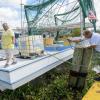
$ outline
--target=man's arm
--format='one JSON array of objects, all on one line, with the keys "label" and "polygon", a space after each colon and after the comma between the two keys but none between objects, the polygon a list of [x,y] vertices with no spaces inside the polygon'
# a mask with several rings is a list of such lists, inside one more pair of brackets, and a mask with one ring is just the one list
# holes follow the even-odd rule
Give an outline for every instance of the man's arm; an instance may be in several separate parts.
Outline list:
[{"label": "man's arm", "polygon": [[92,45],[87,48],[91,48],[95,49],[96,47],[96,45]]},{"label": "man's arm", "polygon": [[76,42],[77,43],[83,41],[80,39],[73,40],[71,39],[66,39],[70,42]]}]

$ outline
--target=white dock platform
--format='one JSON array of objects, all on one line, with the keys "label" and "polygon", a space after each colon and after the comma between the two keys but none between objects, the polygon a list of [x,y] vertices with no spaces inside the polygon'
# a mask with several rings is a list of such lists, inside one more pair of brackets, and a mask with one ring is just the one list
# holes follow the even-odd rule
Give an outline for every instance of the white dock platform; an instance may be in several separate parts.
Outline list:
[{"label": "white dock platform", "polygon": [[67,48],[67,49],[60,51],[51,52],[47,52],[47,54],[45,56],[39,57],[33,60],[29,59],[22,59],[18,58],[18,63],[15,65],[10,65],[9,67],[5,68],[4,67],[5,61],[0,61],[0,88],[1,90],[8,89],[14,90],[15,89],[19,87],[32,80],[33,80],[43,74],[54,68],[64,62],[72,58],[73,56],[73,51],[75,51],[70,48]]}]

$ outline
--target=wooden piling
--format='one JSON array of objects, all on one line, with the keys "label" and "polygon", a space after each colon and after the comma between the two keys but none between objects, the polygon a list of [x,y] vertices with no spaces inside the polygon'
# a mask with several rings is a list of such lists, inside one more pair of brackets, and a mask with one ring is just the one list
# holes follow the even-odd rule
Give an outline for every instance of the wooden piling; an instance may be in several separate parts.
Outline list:
[{"label": "wooden piling", "polygon": [[84,88],[86,77],[88,73],[88,71],[91,61],[93,49],[87,48],[75,48],[74,54],[72,62],[72,66],[70,70],[69,81],[69,86],[73,87],[73,88],[82,90]]}]

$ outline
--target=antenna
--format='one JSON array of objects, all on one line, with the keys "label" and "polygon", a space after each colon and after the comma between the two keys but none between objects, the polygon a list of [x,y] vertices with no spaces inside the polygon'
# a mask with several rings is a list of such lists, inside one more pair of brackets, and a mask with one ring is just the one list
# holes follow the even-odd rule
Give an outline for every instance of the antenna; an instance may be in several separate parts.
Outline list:
[{"label": "antenna", "polygon": [[81,38],[83,35],[83,17],[82,8],[80,6],[80,22],[81,34]]},{"label": "antenna", "polygon": [[23,7],[22,0],[21,1],[21,35],[23,32],[23,10],[22,5]]}]

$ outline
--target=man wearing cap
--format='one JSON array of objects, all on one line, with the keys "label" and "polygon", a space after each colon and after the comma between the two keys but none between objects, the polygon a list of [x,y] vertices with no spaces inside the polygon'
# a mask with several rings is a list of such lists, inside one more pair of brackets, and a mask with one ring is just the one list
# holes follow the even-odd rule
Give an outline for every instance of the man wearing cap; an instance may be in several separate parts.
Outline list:
[{"label": "man wearing cap", "polygon": [[[97,71],[95,72],[97,72],[99,77],[95,78],[95,80],[100,81],[100,34],[98,33],[92,32],[88,30],[86,30],[83,32],[83,36],[86,38],[83,38],[89,40],[90,46],[87,48],[93,48],[94,50],[94,57],[93,55],[94,62],[93,60],[94,64],[94,65],[98,66],[97,69]],[[70,40],[68,41],[75,42],[79,42],[84,40],[78,39],[76,40]]]},{"label": "man wearing cap", "polygon": [[86,31],[85,30],[83,34],[86,39],[89,39],[90,45],[89,49],[90,48],[94,48],[95,51],[94,52],[93,59],[95,60],[93,61],[94,65],[98,66],[94,68],[94,69],[98,70],[95,72],[97,72],[99,77],[95,78],[95,80],[100,81],[100,34],[99,33],[95,33],[87,30]]}]

